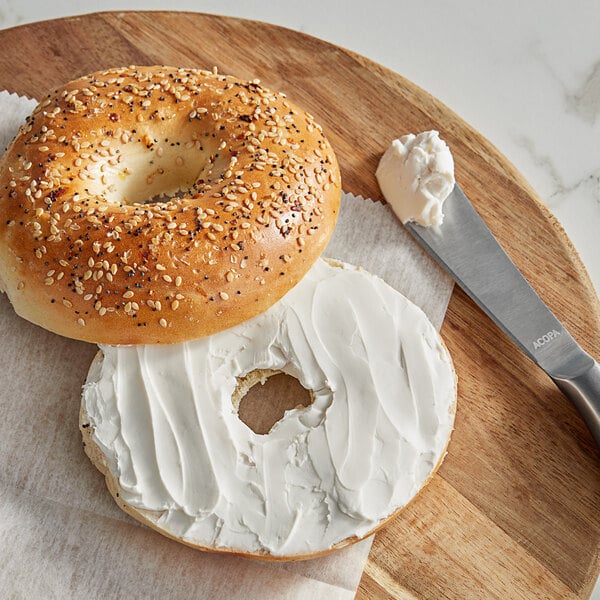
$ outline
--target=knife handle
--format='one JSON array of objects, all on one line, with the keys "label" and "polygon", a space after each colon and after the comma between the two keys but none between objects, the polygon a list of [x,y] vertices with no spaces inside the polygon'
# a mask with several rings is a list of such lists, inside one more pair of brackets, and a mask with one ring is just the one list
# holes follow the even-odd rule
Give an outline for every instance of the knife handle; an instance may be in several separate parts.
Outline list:
[{"label": "knife handle", "polygon": [[600,366],[598,362],[594,360],[590,368],[579,375],[570,379],[555,377],[551,377],[558,387],[573,403],[586,423],[596,442],[599,449],[600,447]]}]

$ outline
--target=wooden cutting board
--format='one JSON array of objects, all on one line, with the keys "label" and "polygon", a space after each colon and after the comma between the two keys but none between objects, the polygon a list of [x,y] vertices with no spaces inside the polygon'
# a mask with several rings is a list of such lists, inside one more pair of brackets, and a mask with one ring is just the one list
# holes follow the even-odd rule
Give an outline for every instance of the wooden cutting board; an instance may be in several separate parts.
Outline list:
[{"label": "wooden cutting board", "polygon": [[[458,288],[453,295],[441,333],[453,355],[459,379],[459,402],[455,430],[447,458],[437,476],[416,501],[377,536],[360,585],[358,598],[587,598],[599,571],[600,525],[600,459],[592,439],[575,410],[545,375],[532,365]],[[344,189],[374,199],[382,199],[374,177],[377,161],[393,135],[436,128],[448,142],[455,156],[457,179],[524,275],[587,351],[600,357],[600,309],[598,299],[578,256],[560,226],[511,164],[489,143],[441,103],[400,76],[356,54],[308,36],[263,23],[191,13],[124,12],[99,14],[34,24],[0,31],[0,88],[40,98],[48,89],[82,74],[110,66],[156,64],[210,68],[250,79],[259,77],[267,87],[284,90],[323,125],[337,153],[342,169]]]}]

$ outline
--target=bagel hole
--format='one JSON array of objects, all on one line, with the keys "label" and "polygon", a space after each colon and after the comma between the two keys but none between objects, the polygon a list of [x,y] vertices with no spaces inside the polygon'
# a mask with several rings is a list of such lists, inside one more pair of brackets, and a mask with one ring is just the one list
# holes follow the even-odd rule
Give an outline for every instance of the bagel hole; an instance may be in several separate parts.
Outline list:
[{"label": "bagel hole", "polygon": [[238,385],[232,399],[234,404],[237,409],[239,418],[254,432],[261,435],[268,434],[276,423],[282,419],[287,411],[297,408],[305,408],[311,405],[314,399],[312,392],[304,388],[296,378],[279,371],[263,370],[252,372],[242,378],[238,378]]},{"label": "bagel hole", "polygon": [[198,183],[208,177],[214,165],[209,160],[214,143],[210,142],[204,146],[198,146],[191,140],[183,139],[179,141],[148,143],[139,140],[130,142],[121,152],[121,163],[114,165],[95,163],[90,168],[94,176],[89,183],[89,192],[96,193],[110,203],[125,205],[162,203],[177,198],[195,196],[199,193]]}]

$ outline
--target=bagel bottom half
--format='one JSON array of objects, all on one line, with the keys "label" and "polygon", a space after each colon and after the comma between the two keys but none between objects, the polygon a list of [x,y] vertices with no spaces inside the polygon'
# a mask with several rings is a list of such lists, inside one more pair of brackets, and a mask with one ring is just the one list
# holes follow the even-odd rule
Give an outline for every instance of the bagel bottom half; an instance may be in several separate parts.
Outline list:
[{"label": "bagel bottom half", "polygon": [[[122,510],[165,535],[196,548],[273,560],[299,560],[321,555],[370,535],[415,497],[442,463],[453,427],[456,399],[456,378],[448,351],[423,312],[382,280],[350,265],[320,259],[297,286],[266,312],[242,324],[209,337],[170,346],[102,347],[91,367],[83,393],[80,425],[87,455],[105,477],[110,491]],[[256,434],[238,417],[239,400],[251,384],[276,372],[288,373],[310,392],[312,404],[287,411],[267,434]]]}]

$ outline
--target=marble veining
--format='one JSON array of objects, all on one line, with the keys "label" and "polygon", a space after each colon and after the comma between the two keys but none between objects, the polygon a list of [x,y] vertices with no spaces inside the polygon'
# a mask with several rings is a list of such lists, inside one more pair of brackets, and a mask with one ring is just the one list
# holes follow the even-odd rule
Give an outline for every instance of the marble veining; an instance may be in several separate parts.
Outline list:
[{"label": "marble veining", "polygon": [[560,207],[561,202],[568,199],[570,194],[574,193],[581,190],[588,194],[598,203],[600,203],[600,167],[592,172],[576,178],[571,181],[566,181],[556,165],[551,155],[547,154],[541,154],[541,149],[537,147],[535,141],[530,138],[522,136],[515,138],[515,143],[527,153],[534,165],[539,168],[548,176],[550,183],[550,191],[544,198],[550,209],[555,210]]},{"label": "marble veining", "polygon": [[583,83],[579,90],[571,94],[567,94],[566,98],[569,108],[591,125],[595,124],[597,119],[600,114],[600,60],[594,64],[589,75]]}]

